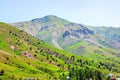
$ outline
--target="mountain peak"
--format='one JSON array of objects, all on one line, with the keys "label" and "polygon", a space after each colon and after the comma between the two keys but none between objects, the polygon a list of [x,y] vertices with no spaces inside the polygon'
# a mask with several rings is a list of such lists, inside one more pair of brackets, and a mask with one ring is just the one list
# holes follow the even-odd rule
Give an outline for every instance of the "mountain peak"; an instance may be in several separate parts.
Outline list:
[{"label": "mountain peak", "polygon": [[30,20],[32,21],[36,21],[47,20],[51,20],[58,19],[58,17],[54,15],[49,15],[45,16],[41,18],[37,18]]},{"label": "mountain peak", "polygon": [[59,18],[57,16],[53,15],[48,15],[44,17],[42,18]]},{"label": "mountain peak", "polygon": [[40,23],[52,21],[58,21],[66,24],[67,23],[71,23],[71,22],[65,19],[58,17],[54,15],[48,15],[46,16],[45,16],[41,18],[32,19],[31,21],[34,22],[40,22]]}]

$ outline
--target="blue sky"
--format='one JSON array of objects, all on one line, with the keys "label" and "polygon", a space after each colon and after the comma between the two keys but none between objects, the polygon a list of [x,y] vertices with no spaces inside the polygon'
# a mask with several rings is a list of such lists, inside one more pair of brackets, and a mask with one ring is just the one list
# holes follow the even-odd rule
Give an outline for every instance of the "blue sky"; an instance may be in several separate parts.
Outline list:
[{"label": "blue sky", "polygon": [[43,17],[47,15],[55,15],[62,18],[66,19],[72,22],[80,23],[88,25],[97,26],[107,26],[120,27],[120,0],[1,0],[0,3],[0,21],[10,23],[24,21],[30,20],[35,18],[39,18]]}]

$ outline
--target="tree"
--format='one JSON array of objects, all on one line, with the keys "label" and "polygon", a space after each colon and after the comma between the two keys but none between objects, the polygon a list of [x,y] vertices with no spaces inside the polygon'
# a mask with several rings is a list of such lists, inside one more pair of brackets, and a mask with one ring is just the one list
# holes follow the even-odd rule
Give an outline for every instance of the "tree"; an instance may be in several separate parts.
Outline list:
[{"label": "tree", "polygon": [[110,75],[109,77],[108,75],[107,80],[111,80]]},{"label": "tree", "polygon": [[3,68],[0,72],[0,75],[4,75],[5,72]]},{"label": "tree", "polygon": [[79,69],[79,73],[80,79],[78,80],[85,80],[86,79],[84,69]]},{"label": "tree", "polygon": [[34,54],[34,57],[38,56],[36,55],[38,54]]}]

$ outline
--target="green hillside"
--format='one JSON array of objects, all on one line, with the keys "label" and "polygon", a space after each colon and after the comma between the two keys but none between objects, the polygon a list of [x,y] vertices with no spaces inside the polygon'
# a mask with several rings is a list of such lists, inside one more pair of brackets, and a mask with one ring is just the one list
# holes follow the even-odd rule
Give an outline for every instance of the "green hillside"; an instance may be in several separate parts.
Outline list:
[{"label": "green hillside", "polygon": [[[83,80],[87,78],[92,78],[95,80],[106,80],[107,76],[105,76],[112,72],[115,76],[120,75],[120,66],[119,57],[116,57],[117,53],[112,55],[106,56],[104,54],[100,54],[97,52],[90,54],[89,54],[86,56],[80,56],[74,55],[64,51],[60,50],[57,49],[48,45],[42,41],[39,40],[23,31],[24,30],[20,30],[12,26],[8,25],[4,23],[0,23],[0,79],[3,80],[7,80],[11,79],[16,80],[22,80],[27,79],[34,78],[38,80],[66,80],[67,75],[68,76],[72,79],[70,80]],[[106,48],[105,49],[109,51],[111,49]],[[82,43],[78,44],[81,45]],[[77,45],[74,46],[77,47]]]}]

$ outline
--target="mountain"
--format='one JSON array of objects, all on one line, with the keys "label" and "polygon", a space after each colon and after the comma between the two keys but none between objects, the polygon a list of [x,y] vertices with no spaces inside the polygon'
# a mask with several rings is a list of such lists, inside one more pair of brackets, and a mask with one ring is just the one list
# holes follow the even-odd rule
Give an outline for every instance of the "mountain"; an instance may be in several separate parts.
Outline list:
[{"label": "mountain", "polygon": [[[0,79],[3,80],[10,80],[10,79],[14,80],[23,79],[21,80],[28,79],[47,80],[66,80],[66,77],[71,79],[74,80],[82,80],[92,78],[96,80],[106,80],[107,76],[104,76],[112,72],[115,76],[120,75],[120,65],[119,56],[115,56],[120,54],[117,53],[107,55],[109,56],[105,56],[105,55],[100,53],[99,51],[92,54],[88,54],[87,56],[80,56],[68,53],[68,52],[63,51],[56,48],[52,47],[44,42],[28,34],[22,30],[20,30],[17,28],[16,28],[13,26],[0,22]],[[93,32],[89,32],[90,35],[93,35]],[[112,50],[105,48],[106,50],[110,50],[112,53]]]},{"label": "mountain", "polygon": [[[72,23],[64,19],[60,18],[56,17],[58,16],[49,15],[47,16],[46,16],[42,18],[40,18],[34,19],[30,21],[20,22],[13,24],[12,25],[16,26],[22,30],[23,30],[36,37],[39,39],[44,41],[51,45],[52,45],[60,49],[67,50],[69,46],[73,46],[78,43],[83,42],[81,41],[85,40],[89,42],[92,42],[93,44],[97,44],[97,41],[91,36],[94,36],[94,31],[91,30],[86,27],[84,27],[84,26],[80,24]],[[76,50],[73,50],[69,52],[79,53],[77,52],[73,52]],[[81,47],[85,47],[83,46],[81,45]]]},{"label": "mountain", "polygon": [[[90,27],[85,25],[74,23],[71,22],[53,15],[49,15],[42,18],[38,18],[28,21],[15,23],[11,24],[17,27],[22,30],[23,30],[39,39],[44,41],[49,44],[59,49],[63,50],[68,51],[75,54],[81,55],[93,53],[97,51],[104,53],[110,53],[110,54],[114,53],[114,51],[120,49],[119,34],[119,30],[118,29],[114,29],[114,31],[112,27],[111,29],[105,27],[101,28],[95,27]],[[109,48],[110,49],[105,49],[105,48]],[[111,49],[113,52],[110,52]],[[117,31],[118,33],[116,33]],[[114,35],[111,35],[112,34]]]},{"label": "mountain", "polygon": [[106,45],[109,47],[119,50],[120,50],[120,31],[119,33],[120,29],[120,28],[109,27],[105,27],[101,26],[103,27],[90,27],[93,31],[94,29],[95,34],[97,34],[104,37],[107,41],[100,41],[101,44]]}]

